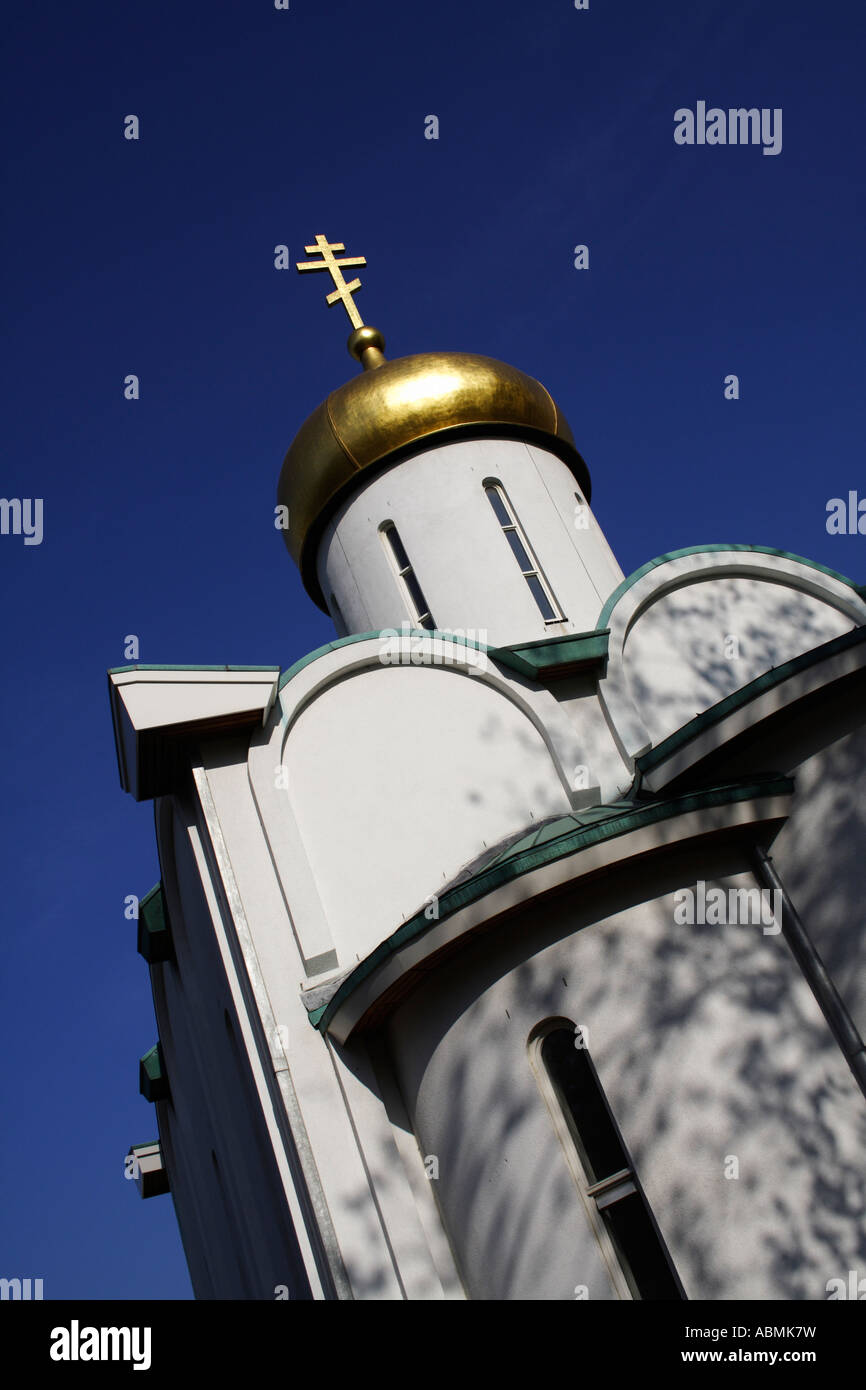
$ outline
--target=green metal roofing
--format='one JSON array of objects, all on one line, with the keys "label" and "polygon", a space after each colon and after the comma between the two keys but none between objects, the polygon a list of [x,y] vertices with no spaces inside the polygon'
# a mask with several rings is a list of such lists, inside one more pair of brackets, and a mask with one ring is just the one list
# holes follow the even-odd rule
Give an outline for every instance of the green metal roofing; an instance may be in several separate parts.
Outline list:
[{"label": "green metal roofing", "polygon": [[167,960],[171,958],[173,950],[168,918],[161,880],[140,900],[139,908],[137,944],[138,951],[149,964]]},{"label": "green metal roofing", "polygon": [[536,641],[489,649],[489,655],[497,661],[535,680],[543,680],[546,675],[553,675],[560,670],[577,671],[603,667],[608,655],[609,628],[578,634],[568,634]]},{"label": "green metal roofing", "polygon": [[482,643],[454,635],[446,631],[406,628],[400,630],[385,628],[336,639],[314,650],[298,660],[282,674],[279,684],[280,692],[288,682],[309,664],[325,656],[330,652],[364,641],[375,640],[384,641],[391,633],[400,638],[437,638],[483,652],[490,650]]},{"label": "green metal roofing", "polygon": [[738,709],[784,681],[808,668],[866,641],[866,625],[862,625],[784,663],[771,669],[696,716],[657,745],[636,759],[636,765],[641,775],[649,772],[667,760],[672,754]]},{"label": "green metal roofing", "polygon": [[586,668],[603,665],[607,657],[608,630],[604,630],[540,639],[534,642],[495,647],[443,630],[405,628],[377,630],[337,639],[314,650],[298,660],[283,673],[279,682],[280,690],[305,667],[331,652],[364,641],[385,640],[385,634],[393,633],[399,638],[436,638],[485,653],[493,660],[536,680],[541,680],[546,672],[565,666],[578,666]]},{"label": "green metal roofing", "polygon": [[395,952],[463,908],[522,875],[597,844],[691,811],[732,804],[761,797],[792,794],[795,786],[790,778],[773,774],[756,781],[733,783],[684,794],[659,796],[638,802],[617,802],[573,812],[555,818],[523,834],[470,867],[467,876],[446,888],[438,898],[438,918],[431,922],[425,906],[366,957],[342,983],[329,1002],[308,1013],[311,1025],[324,1032],[337,1011],[354,990]]},{"label": "green metal roofing", "polygon": [[807,566],[825,574],[850,587],[862,598],[866,593],[866,586],[859,586],[847,576],[810,559],[777,548],[740,544],[709,543],[677,550],[659,556],[647,562],[624,579],[608,598],[601,611],[597,627],[602,629],[608,626],[612,612],[625,593],[653,569],[667,563],[690,555],[721,552],[738,552],[769,555],[790,560]]},{"label": "green metal roofing", "polygon": [[484,863],[487,869],[494,864],[504,862],[509,858],[558,839],[564,835],[593,825],[602,824],[620,815],[626,814],[634,809],[632,802],[617,801],[571,813],[546,822],[522,836],[512,844],[505,847]]},{"label": "green metal roofing", "polygon": [[160,1043],[158,1043],[140,1058],[139,1071],[140,1092],[148,1101],[153,1102],[167,1098],[169,1094],[169,1085]]}]

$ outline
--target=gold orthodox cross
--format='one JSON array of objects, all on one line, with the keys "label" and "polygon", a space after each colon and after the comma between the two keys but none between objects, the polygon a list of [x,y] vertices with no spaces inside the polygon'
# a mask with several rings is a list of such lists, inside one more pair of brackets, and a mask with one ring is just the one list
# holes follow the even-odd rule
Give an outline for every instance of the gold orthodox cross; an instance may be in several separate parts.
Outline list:
[{"label": "gold orthodox cross", "polygon": [[341,266],[366,266],[365,257],[346,257],[336,258],[333,253],[345,251],[344,243],[329,243],[323,233],[316,236],[316,245],[304,247],[308,254],[320,254],[323,259],[296,263],[298,271],[317,271],[325,269],[329,271],[336,287],[334,291],[326,296],[327,303],[332,304],[341,300],[355,330],[363,327],[362,318],[352,298],[352,293],[361,288],[361,280],[356,278],[347,283],[343,277]]}]

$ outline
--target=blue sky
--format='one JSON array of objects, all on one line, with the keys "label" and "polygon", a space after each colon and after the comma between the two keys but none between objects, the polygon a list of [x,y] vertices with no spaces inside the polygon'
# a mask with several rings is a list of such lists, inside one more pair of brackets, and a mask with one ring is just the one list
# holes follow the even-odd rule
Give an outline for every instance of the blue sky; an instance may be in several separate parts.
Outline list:
[{"label": "blue sky", "polygon": [[[827,534],[827,500],[866,488],[862,454],[864,383],[863,149],[866,18],[862,4],[787,0],[594,0],[581,12],[568,0],[441,0],[435,5],[292,0],[287,12],[265,0],[71,5],[49,0],[5,15],[3,281],[6,325],[4,497],[43,499],[43,543],[0,534],[3,605],[3,1108],[1,1276],[43,1277],[46,1298],[191,1298],[170,1197],[143,1202],[122,1174],[127,1146],[156,1136],[154,1111],[138,1093],[138,1058],[157,1038],[148,981],[122,902],[159,878],[151,806],[134,804],[118,787],[105,669],[124,664],[124,637],[138,635],[142,663],[289,664],[335,634],[307,597],[272,520],[281,459],[300,422],[352,372],[344,310],[325,306],[326,277],[274,270],[274,246],[288,244],[293,263],[320,231],[368,260],[357,306],[386,335],[388,356],[448,348],[503,358],[543,381],[564,411],[593,476],[593,507],[626,574],[666,550],[717,540],[779,546],[866,581],[866,537]],[[759,146],[677,146],[675,110],[707,106],[782,109],[782,152],[766,157]],[[140,400],[123,399],[126,374],[140,376]],[[123,139],[126,115],[140,117],[140,140]],[[574,269],[575,245],[589,246],[589,270]],[[424,139],[425,116],[439,116],[439,140]],[[725,400],[724,378],[737,374],[741,398]]]}]

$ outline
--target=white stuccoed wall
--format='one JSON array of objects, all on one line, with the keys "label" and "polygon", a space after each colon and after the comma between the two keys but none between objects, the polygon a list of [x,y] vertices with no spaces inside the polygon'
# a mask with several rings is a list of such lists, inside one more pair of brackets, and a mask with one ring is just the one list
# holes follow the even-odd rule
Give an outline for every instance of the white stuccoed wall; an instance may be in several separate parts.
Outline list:
[{"label": "white stuccoed wall", "polygon": [[767,671],[852,629],[852,619],[824,601],[781,582],[770,582],[745,575],[715,577],[710,570],[705,577],[663,594],[642,612],[628,633],[622,654],[633,699],[654,742],[664,738],[696,715]]},{"label": "white stuccoed wall", "polygon": [[866,731],[862,725],[862,711],[851,709],[849,722],[836,713],[835,728],[840,737],[790,767],[798,789],[791,815],[772,849],[774,862],[860,1033],[866,1038],[866,937],[863,905],[866,901]]},{"label": "white stuccoed wall", "polygon": [[[440,1160],[436,1192],[471,1299],[572,1300],[576,1285],[587,1285],[591,1301],[616,1298],[527,1055],[530,1032],[546,1018],[562,1017],[584,1028],[592,1058],[688,1297],[700,1299],[824,1300],[827,1281],[863,1264],[866,1254],[866,1189],[860,1157],[866,1132],[863,1099],[783,938],[753,925],[677,926],[672,893],[616,911],[613,884],[608,911],[585,923],[583,889],[555,903],[535,904],[438,972],[396,1012],[388,1028],[391,1055],[423,1152]],[[714,877],[706,852],[682,880],[684,887],[705,875],[725,888],[753,887],[751,874]],[[725,1177],[728,1156],[739,1159],[739,1178]]]},{"label": "white stuccoed wall", "polygon": [[[306,1225],[310,1199],[326,1210],[353,1298],[463,1298],[417,1149],[391,1121],[365,1049],[345,1067],[340,1053],[311,1028],[298,988],[305,974],[249,786],[243,740],[225,739],[209,745],[206,765],[197,774],[211,804],[207,808],[192,791],[188,810],[173,796],[160,803],[160,852],[179,963],[155,966],[155,1005],[172,1092],[171,1102],[160,1102],[160,1133],[171,1167],[173,1193],[197,1297],[273,1299],[276,1286],[288,1285],[292,1298],[310,1296],[323,1297]],[[289,1163],[282,1139],[289,1127],[307,1154],[306,1178]],[[243,962],[235,942],[240,913],[251,938]],[[212,864],[214,835],[223,842],[223,863]],[[256,1039],[259,1022],[270,1038],[270,1048]],[[280,1112],[292,1095],[289,1126]],[[321,1195],[308,1191],[311,1170]]]},{"label": "white stuccoed wall", "polygon": [[204,838],[193,807],[169,797],[159,804],[160,848],[176,961],[154,966],[152,976],[157,1024],[171,1088],[171,1100],[158,1102],[160,1138],[167,1157],[173,1196],[196,1298],[270,1299],[277,1285],[286,1284],[293,1298],[322,1297],[297,1207],[286,1198],[286,1159],[281,1153],[271,1106],[263,1105],[245,1057],[255,1057],[248,1020],[221,951],[222,926],[204,853]]},{"label": "white stuccoed wall", "polygon": [[[603,602],[624,577],[588,506],[585,510],[586,530],[576,526],[576,506],[586,504],[576,481],[564,462],[544,449],[513,440],[459,441],[428,449],[398,463],[359,486],[326,527],[319,549],[318,574],[327,602],[335,597],[350,634],[399,627],[411,617],[379,532],[382,524],[392,520],[400,535],[438,629],[482,630],[489,645],[505,645],[592,630]],[[562,622],[544,623],[482,486],[486,480],[500,481],[566,619]]]},{"label": "white stuccoed wall", "polygon": [[520,709],[479,677],[434,667],[376,666],[329,686],[293,723],[282,759],[288,773],[288,795],[341,964],[361,959],[414,912],[468,861],[523,826],[572,808],[564,784],[543,737]]}]

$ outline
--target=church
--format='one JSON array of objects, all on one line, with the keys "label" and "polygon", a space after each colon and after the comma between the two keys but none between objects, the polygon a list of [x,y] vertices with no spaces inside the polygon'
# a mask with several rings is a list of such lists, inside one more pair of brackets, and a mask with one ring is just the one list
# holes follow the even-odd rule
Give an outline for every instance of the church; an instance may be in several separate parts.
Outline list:
[{"label": "church", "polygon": [[653,558],[625,576],[592,512],[590,474],[558,402],[521,368],[468,352],[429,352],[388,360],[382,333],[363,322],[342,268],[366,264],[320,234],[298,270],[326,272],[353,326],[348,349],[360,368],[299,426],[280,473],[275,519],[311,600],[334,621],[336,639],[288,667],[130,665],[107,673],[121,787],[138,801],[153,801],[161,879],[139,904],[138,949],[148,965],[158,1028],[138,1067],[159,1139],[129,1151],[142,1196],[171,1192],[196,1298],[258,1300],[824,1300],[866,1265],[866,936],[866,588],[785,550],[711,540]]}]

